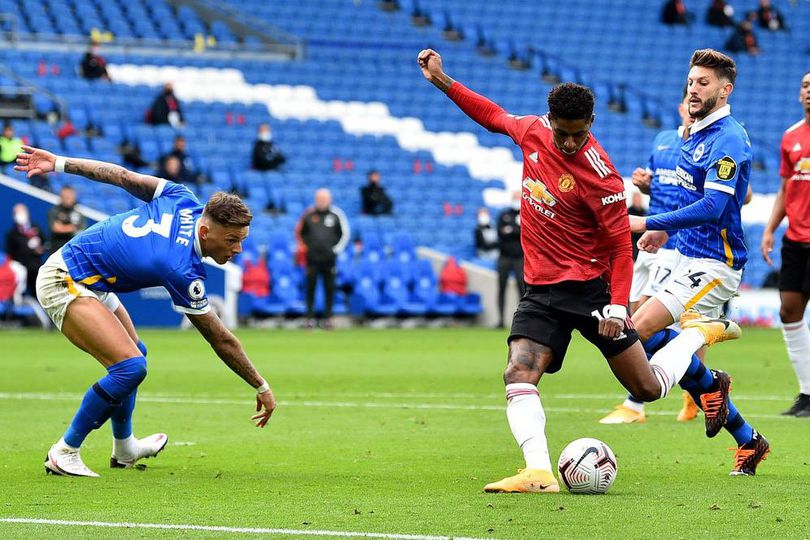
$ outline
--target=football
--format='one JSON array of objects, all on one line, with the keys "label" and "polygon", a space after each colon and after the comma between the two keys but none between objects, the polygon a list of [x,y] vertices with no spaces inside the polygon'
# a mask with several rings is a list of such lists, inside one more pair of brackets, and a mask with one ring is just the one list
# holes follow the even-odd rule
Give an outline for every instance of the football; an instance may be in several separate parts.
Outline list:
[{"label": "football", "polygon": [[591,438],[582,438],[569,443],[562,452],[558,461],[558,470],[559,476],[571,493],[580,494],[602,494],[607,492],[615,480],[617,473],[617,462],[612,450],[602,441]]}]

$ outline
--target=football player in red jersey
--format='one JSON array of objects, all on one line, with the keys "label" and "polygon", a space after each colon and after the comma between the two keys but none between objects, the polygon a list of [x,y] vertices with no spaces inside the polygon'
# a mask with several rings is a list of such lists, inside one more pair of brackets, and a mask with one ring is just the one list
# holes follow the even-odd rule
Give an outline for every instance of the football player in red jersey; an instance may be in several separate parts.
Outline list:
[{"label": "football player in red jersey", "polygon": [[773,266],[770,255],[774,245],[774,233],[784,218],[788,216],[789,224],[783,239],[782,252],[782,264],[779,281],[780,299],[780,318],[783,325],[783,334],[789,357],[794,367],[799,383],[799,393],[793,405],[782,414],[800,417],[810,417],[810,332],[804,317],[810,295],[810,220],[806,211],[810,206],[810,71],[802,77],[799,99],[804,109],[804,118],[785,131],[781,145],[781,164],[780,173],[782,180],[770,218],[763,234],[761,249],[764,259]]},{"label": "football player in red jersey", "polygon": [[739,337],[739,329],[733,322],[699,317],[681,321],[684,331],[678,338],[686,347],[664,347],[649,360],[626,313],[633,270],[632,252],[624,183],[590,130],[593,120],[594,96],[587,87],[570,83],[561,84],[548,93],[549,114],[541,116],[515,116],[452,79],[443,71],[441,56],[428,48],[418,54],[418,63],[425,78],[449,97],[462,111],[488,130],[510,136],[521,148],[525,159],[522,179],[521,240],[525,256],[524,272],[527,289],[516,310],[509,339],[508,365],[504,373],[509,426],[526,459],[526,468],[515,475],[484,486],[487,492],[558,492],[560,487],[552,472],[545,432],[545,416],[537,387],[542,374],[557,372],[561,367],[574,328],[601,351],[618,380],[629,392],[647,402],[661,399],[683,376],[694,352],[704,345]]}]

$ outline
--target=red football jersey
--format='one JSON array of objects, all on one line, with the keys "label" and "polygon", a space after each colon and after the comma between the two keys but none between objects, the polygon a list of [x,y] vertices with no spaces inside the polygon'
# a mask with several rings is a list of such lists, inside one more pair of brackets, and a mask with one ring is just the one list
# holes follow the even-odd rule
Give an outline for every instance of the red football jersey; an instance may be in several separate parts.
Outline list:
[{"label": "red football jersey", "polygon": [[781,146],[781,160],[780,175],[786,179],[785,194],[786,213],[789,223],[786,235],[793,242],[810,243],[810,216],[807,211],[810,207],[810,126],[803,120],[786,130],[783,136]]},{"label": "red football jersey", "polygon": [[550,121],[546,116],[510,116],[500,107],[456,82],[449,89],[448,96],[468,115],[489,130],[509,135],[523,151],[523,168],[521,218],[521,241],[524,252],[524,275],[526,283],[537,285],[558,283],[564,281],[584,281],[602,276],[611,283],[611,300],[613,304],[627,305],[633,268],[631,240],[624,182],[592,134],[584,146],[573,155],[565,155],[554,145]]}]

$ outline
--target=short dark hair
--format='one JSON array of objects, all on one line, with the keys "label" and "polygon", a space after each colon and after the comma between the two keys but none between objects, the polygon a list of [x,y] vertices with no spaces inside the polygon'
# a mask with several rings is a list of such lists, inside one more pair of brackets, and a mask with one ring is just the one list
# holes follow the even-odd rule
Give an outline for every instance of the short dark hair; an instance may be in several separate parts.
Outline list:
[{"label": "short dark hair", "polygon": [[203,214],[223,226],[230,226],[245,227],[250,225],[253,216],[249,209],[237,195],[223,192],[215,192],[210,198],[205,206]]},{"label": "short dark hair", "polygon": [[593,114],[594,104],[595,100],[593,92],[587,87],[583,85],[568,82],[556,86],[548,93],[548,106],[550,115],[556,118],[571,120],[577,120],[590,119]]},{"label": "short dark hair", "polygon": [[719,78],[724,78],[732,84],[735,84],[736,78],[736,63],[732,58],[720,52],[713,49],[701,49],[695,51],[690,61],[690,68],[697,66],[713,69]]}]

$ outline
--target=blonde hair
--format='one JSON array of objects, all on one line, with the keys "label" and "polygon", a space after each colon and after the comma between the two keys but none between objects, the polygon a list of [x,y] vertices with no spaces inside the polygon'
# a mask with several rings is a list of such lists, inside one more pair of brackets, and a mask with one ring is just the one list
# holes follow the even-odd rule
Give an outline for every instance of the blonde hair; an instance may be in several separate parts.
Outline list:
[{"label": "blonde hair", "polygon": [[221,192],[216,192],[210,198],[205,206],[203,214],[219,224],[225,226],[230,226],[245,227],[250,225],[253,216],[250,210],[237,195]]}]

